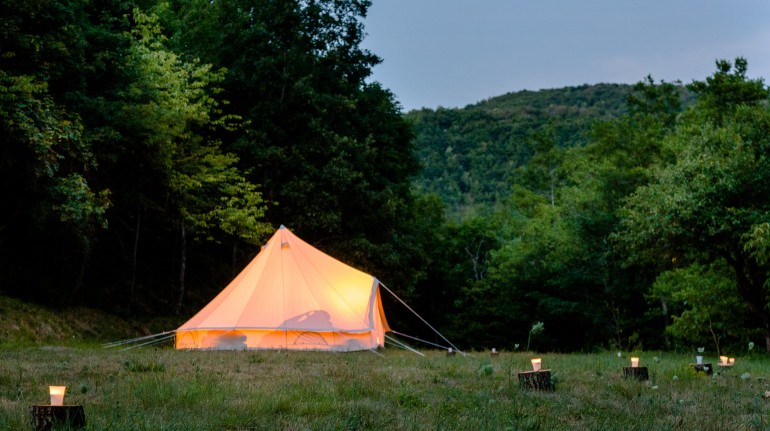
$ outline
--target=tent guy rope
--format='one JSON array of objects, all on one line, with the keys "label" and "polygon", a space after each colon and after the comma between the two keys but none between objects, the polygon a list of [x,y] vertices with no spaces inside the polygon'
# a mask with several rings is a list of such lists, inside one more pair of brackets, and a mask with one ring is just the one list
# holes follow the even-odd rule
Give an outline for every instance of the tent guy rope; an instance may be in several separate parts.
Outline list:
[{"label": "tent guy rope", "polygon": [[425,355],[417,350],[412,348],[405,344],[388,335],[385,335],[385,339],[393,344],[406,350],[408,350],[419,355],[424,357]]},{"label": "tent guy rope", "polygon": [[380,286],[381,286],[396,299],[405,307],[410,311],[439,336],[445,341],[456,351],[460,353],[465,354],[464,352],[459,349],[450,341],[415,311],[391,290],[387,286],[380,282]]}]

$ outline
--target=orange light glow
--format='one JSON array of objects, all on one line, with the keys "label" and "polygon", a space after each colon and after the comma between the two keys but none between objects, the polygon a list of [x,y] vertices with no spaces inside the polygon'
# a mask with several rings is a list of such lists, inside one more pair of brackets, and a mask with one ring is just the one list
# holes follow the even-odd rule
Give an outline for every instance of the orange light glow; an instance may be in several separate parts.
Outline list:
[{"label": "orange light glow", "polygon": [[258,255],[208,304],[176,331],[176,349],[244,350],[249,349],[283,349],[345,351],[363,350],[384,347],[385,335],[389,330],[380,295],[380,282],[372,276],[347,265],[311,246],[282,226],[267,243]]},{"label": "orange light glow", "polygon": [[51,406],[62,406],[65,393],[66,389],[66,386],[49,386],[50,402]]}]

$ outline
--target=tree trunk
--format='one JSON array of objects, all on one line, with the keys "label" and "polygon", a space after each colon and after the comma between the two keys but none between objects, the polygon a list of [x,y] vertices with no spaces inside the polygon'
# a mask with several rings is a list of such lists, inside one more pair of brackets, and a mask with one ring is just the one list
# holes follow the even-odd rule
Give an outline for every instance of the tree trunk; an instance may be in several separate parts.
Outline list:
[{"label": "tree trunk", "polygon": [[135,238],[133,250],[132,261],[132,270],[131,281],[129,291],[128,311],[131,312],[132,306],[134,302],[136,279],[137,262],[138,252],[138,246],[140,234],[141,220],[141,208],[137,215],[137,220],[135,232]]},{"label": "tree trunk", "polygon": [[474,280],[479,281],[483,279],[485,270],[483,268],[483,264],[481,261],[480,250],[484,241],[482,238],[477,244],[475,252],[473,252],[466,246],[464,249],[470,258],[474,275]]},{"label": "tree trunk", "polygon": [[186,257],[186,234],[184,224],[181,227],[181,247],[180,266],[179,281],[180,283],[178,300],[176,305],[175,312],[176,316],[180,314],[183,303],[185,290]]},{"label": "tree trunk", "polygon": [[766,351],[770,354],[770,312],[767,311],[766,306],[768,299],[767,294],[764,288],[764,280],[759,274],[758,268],[750,261],[744,260],[739,251],[734,253],[724,253],[723,256],[729,265],[733,268],[736,278],[736,283],[740,294],[752,314],[758,318],[763,324]]},{"label": "tree trunk", "polygon": [[91,247],[90,243],[83,244],[83,253],[78,273],[73,287],[68,297],[65,302],[70,304],[74,302],[79,293],[82,288],[84,281],[85,275],[90,262],[91,252]]},{"label": "tree trunk", "polygon": [[765,344],[767,352],[770,353],[770,322],[766,321],[765,324],[764,330]]},{"label": "tree trunk", "polygon": [[552,167],[550,157],[549,160],[549,165],[548,167],[550,183],[550,198],[551,208],[555,207],[555,184],[556,180],[555,175],[555,168]]},{"label": "tree trunk", "polygon": [[666,301],[664,296],[662,294],[659,299],[660,299],[661,307],[661,313],[663,317],[664,322],[664,327],[668,327],[671,324],[669,315]]},{"label": "tree trunk", "polygon": [[711,319],[709,316],[708,321],[708,328],[711,334],[716,347],[717,355],[721,355],[722,353],[720,347],[720,339],[721,337],[717,335],[713,327],[713,324]]}]

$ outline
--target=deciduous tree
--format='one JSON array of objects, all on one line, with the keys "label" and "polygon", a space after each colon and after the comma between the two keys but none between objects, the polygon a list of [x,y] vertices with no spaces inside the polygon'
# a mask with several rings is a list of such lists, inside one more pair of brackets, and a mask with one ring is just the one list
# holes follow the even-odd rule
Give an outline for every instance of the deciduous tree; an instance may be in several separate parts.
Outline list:
[{"label": "deciduous tree", "polygon": [[690,87],[702,97],[695,106],[685,112],[675,132],[667,140],[667,145],[676,152],[676,162],[657,171],[651,183],[638,189],[629,200],[622,223],[624,228],[617,237],[630,253],[630,258],[637,261],[655,262],[661,265],[675,261],[682,265],[694,262],[709,263],[722,260],[731,268],[737,292],[761,325],[765,335],[767,348],[770,352],[770,296],[765,286],[768,268],[746,244],[754,228],[770,219],[770,161],[766,156],[770,150],[770,114],[765,103],[767,92],[760,81],[746,78],[745,60],[738,59],[732,72],[729,62],[717,62],[718,70],[708,81],[695,83]]}]

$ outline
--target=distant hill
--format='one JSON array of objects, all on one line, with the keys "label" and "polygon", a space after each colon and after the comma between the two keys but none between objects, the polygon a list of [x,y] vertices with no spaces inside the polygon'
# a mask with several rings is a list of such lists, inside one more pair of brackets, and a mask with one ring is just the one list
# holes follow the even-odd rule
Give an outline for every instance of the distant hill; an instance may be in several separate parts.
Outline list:
[{"label": "distant hill", "polygon": [[448,215],[453,218],[461,218],[491,207],[510,192],[513,170],[527,163],[532,154],[532,144],[537,134],[552,136],[557,146],[566,148],[585,145],[592,126],[597,120],[609,120],[625,113],[626,99],[632,90],[632,85],[618,84],[597,84],[536,91],[523,91],[510,93],[458,109],[424,109],[412,111],[404,116],[414,124],[416,133],[415,148],[424,169],[414,183],[420,191],[437,193],[448,206]]}]

